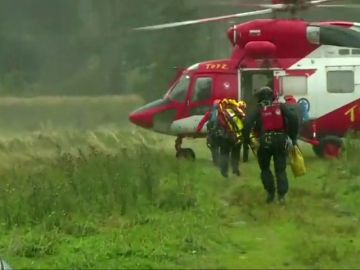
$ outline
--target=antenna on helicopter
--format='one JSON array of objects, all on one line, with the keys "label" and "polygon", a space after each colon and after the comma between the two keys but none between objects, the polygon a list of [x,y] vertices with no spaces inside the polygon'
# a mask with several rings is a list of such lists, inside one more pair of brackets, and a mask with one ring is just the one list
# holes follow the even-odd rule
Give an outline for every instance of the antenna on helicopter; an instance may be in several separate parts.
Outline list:
[{"label": "antenna on helicopter", "polygon": [[293,18],[296,18],[298,11],[307,9],[311,7],[319,7],[324,8],[340,7],[359,8],[360,5],[347,5],[343,4],[333,5],[324,4],[335,0],[272,0],[272,4],[238,4],[238,6],[249,6],[256,7],[264,9],[252,11],[221,16],[205,18],[201,19],[167,23],[163,24],[148,26],[133,28],[133,30],[156,30],[168,28],[178,27],[188,25],[221,21],[225,21],[230,19],[250,16],[268,14],[272,14],[273,19],[277,19],[276,18],[279,12],[289,12]]}]

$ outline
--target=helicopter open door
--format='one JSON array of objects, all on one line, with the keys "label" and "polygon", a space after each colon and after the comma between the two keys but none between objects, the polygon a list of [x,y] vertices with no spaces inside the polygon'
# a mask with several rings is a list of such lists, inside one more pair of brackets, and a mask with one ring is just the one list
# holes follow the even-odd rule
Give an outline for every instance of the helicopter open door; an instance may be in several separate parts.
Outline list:
[{"label": "helicopter open door", "polygon": [[256,107],[257,100],[254,95],[255,91],[259,89],[264,86],[269,86],[272,88],[274,87],[273,72],[272,70],[251,70],[247,71],[241,70],[241,99],[245,101],[250,111]]}]

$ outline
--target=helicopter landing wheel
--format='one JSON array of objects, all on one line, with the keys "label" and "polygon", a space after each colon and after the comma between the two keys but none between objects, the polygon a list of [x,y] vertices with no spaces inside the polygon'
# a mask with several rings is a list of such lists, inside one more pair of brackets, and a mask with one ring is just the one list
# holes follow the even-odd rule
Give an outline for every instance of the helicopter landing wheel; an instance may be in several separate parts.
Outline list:
[{"label": "helicopter landing wheel", "polygon": [[175,140],[176,158],[180,159],[193,160],[191,161],[195,160],[195,152],[190,148],[182,148],[181,145],[182,145],[182,141],[183,137],[177,137],[176,142]]},{"label": "helicopter landing wheel", "polygon": [[191,161],[195,160],[195,155],[194,151],[190,148],[181,148],[180,150],[176,152],[176,158],[180,159],[182,158],[188,160],[193,160]]},{"label": "helicopter landing wheel", "polygon": [[330,159],[339,158],[344,150],[344,146],[341,138],[336,136],[326,136],[321,139],[320,140],[319,145],[313,146],[313,150],[317,156],[322,157],[320,158]]}]

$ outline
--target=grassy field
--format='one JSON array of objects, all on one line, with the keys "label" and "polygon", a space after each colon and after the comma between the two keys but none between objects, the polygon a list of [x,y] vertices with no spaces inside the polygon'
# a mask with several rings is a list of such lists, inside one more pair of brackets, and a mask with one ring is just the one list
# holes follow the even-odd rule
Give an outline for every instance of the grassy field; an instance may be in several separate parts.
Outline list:
[{"label": "grassy field", "polygon": [[[311,269],[330,268],[341,269],[358,268],[360,261],[358,257],[360,251],[359,218],[360,192],[359,143],[349,140],[346,155],[339,161],[325,161],[317,159],[307,147],[303,145],[309,174],[300,178],[294,178],[289,169],[290,189],[287,206],[264,204],[265,194],[260,183],[258,168],[253,157],[248,164],[241,164],[242,176],[224,179],[209,161],[209,154],[202,140],[189,140],[184,144],[195,148],[198,158],[195,162],[179,161],[174,158],[173,138],[154,134],[123,124],[111,123],[83,128],[61,128],[63,121],[59,113],[52,125],[58,127],[21,132],[20,123],[16,129],[20,132],[10,137],[7,133],[0,141],[0,254],[15,268],[37,269],[62,268],[71,269],[188,268],[225,269],[234,268],[253,269],[258,268],[291,269],[298,268]],[[43,114],[39,113],[35,118],[37,123]],[[91,123],[91,118],[83,121]],[[117,119],[116,114],[109,118]]]},{"label": "grassy field", "polygon": [[143,99],[136,95],[132,96],[112,96],[90,97],[51,97],[43,96],[31,98],[1,97],[0,102],[0,135],[11,135],[25,132],[30,133],[36,131],[49,131],[69,129],[84,130],[92,130],[101,127],[106,127],[110,125],[122,126],[128,124],[127,114],[136,107],[144,103]]}]

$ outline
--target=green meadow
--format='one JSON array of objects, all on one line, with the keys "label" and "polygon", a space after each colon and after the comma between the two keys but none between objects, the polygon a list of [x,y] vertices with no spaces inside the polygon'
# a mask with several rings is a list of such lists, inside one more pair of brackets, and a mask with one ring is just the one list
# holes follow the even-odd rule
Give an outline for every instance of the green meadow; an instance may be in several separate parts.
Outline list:
[{"label": "green meadow", "polygon": [[259,172],[255,159],[251,155],[249,163],[241,164],[242,176],[224,179],[212,164],[204,140],[185,140],[184,144],[195,149],[197,161],[175,160],[174,137],[160,135],[132,126],[127,122],[127,114],[144,101],[135,97],[59,98],[42,97],[30,99],[8,98],[0,100],[0,220],[0,254],[14,269],[90,269],[157,269],[161,268],[248,269],[270,268],[277,269],[346,269],[360,267],[360,244],[359,221],[360,190],[359,143],[352,138],[346,140],[346,152],[340,160],[325,161],[316,157],[308,145],[302,145],[308,172],[304,177],[294,178],[289,168],[290,190],[286,206],[265,204],[265,194],[259,178]]}]

